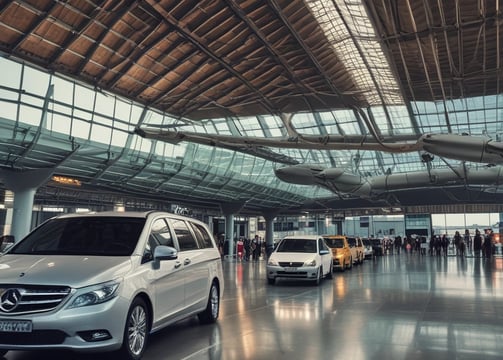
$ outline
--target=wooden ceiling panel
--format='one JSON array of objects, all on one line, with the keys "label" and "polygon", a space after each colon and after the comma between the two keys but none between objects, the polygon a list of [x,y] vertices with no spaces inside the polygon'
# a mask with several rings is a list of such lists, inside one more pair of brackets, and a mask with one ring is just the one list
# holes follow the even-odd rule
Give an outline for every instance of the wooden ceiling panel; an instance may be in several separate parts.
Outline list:
[{"label": "wooden ceiling panel", "polygon": [[[227,0],[156,0],[134,1],[77,0],[70,2],[3,0],[0,21],[0,50],[6,55],[24,59],[88,82],[105,90],[154,106],[163,111],[197,120],[206,113],[214,116],[276,113],[296,108],[307,111],[352,105],[365,105],[363,94],[357,90],[352,75],[338,57],[303,0],[247,0],[238,2]],[[433,0],[385,0],[377,2],[365,0],[384,49],[389,55],[406,97],[418,100],[437,100],[449,97],[489,94],[499,91],[500,52],[503,45],[501,30],[503,22],[496,0],[444,2]]]},{"label": "wooden ceiling panel", "polygon": [[503,43],[503,14],[499,11],[495,0],[481,2],[473,1],[440,2],[431,0],[423,1],[412,0],[401,2],[389,0],[378,3],[372,3],[376,11],[374,17],[379,28],[383,30],[383,39],[388,49],[407,97],[416,100],[443,100],[451,98],[497,94],[500,90],[500,54]]}]

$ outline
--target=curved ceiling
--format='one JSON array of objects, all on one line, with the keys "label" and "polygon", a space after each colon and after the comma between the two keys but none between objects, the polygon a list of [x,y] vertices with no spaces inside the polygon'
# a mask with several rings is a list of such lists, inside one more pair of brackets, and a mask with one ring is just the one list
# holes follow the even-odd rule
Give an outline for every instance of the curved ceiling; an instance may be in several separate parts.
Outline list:
[{"label": "curved ceiling", "polygon": [[[279,137],[295,144],[291,135],[305,131],[325,144],[329,136],[339,136],[342,144],[350,139],[362,144],[381,144],[383,139],[390,142],[415,141],[427,133],[466,133],[498,139],[502,133],[501,60],[503,16],[498,1],[383,0],[378,2],[365,0],[244,0],[146,0],[0,1],[0,52],[6,57],[36,65],[50,73],[57,73],[90,85],[98,92],[115,94],[171,116],[169,123],[153,124],[159,128],[179,130],[188,125],[196,128],[212,123],[218,135],[221,131],[211,121],[225,119],[234,130],[222,134],[241,138],[246,131],[239,118],[277,115],[282,121]],[[163,192],[158,176],[168,176],[153,165],[158,161],[161,170],[163,160],[154,156],[133,160],[137,153],[112,157],[110,148],[94,156],[87,142],[87,153],[70,141],[58,149],[58,139],[43,142],[43,138],[27,128],[25,133],[34,135],[28,142],[14,128],[12,137],[1,138],[3,168],[12,167],[12,158],[40,157],[23,167],[58,166],[62,174],[82,177],[88,185],[101,186],[149,197],[163,196],[200,204],[244,200],[249,210],[274,207],[286,209],[308,207],[345,207],[341,193],[331,200],[321,191],[319,201],[305,202],[310,195],[261,183],[232,181],[222,174],[215,196],[215,174],[204,175],[197,166],[186,171],[180,182]],[[413,170],[429,170],[419,154],[391,156],[372,149],[364,154],[352,150],[349,154],[317,148],[296,155],[278,147],[271,149],[243,142],[243,147],[227,147],[275,162],[292,164],[318,161],[329,167],[344,167],[363,176],[371,176],[388,171],[407,172],[406,164],[417,163]],[[403,191],[375,204],[460,203],[462,197],[446,188],[443,196],[417,201],[417,190]],[[478,196],[481,190],[466,183],[455,190],[469,195],[466,202],[499,202],[499,184],[492,185],[493,196]],[[311,127],[291,121],[285,114],[317,113],[330,112],[330,119],[315,115]],[[451,168],[449,160],[436,158],[434,166]],[[227,148],[210,136],[203,144]],[[181,185],[183,179],[197,185],[190,192]],[[367,201],[352,200],[351,206],[369,206]],[[141,124],[140,120],[123,130],[130,133]],[[272,164],[263,171],[273,178]],[[274,137],[269,128],[259,136]],[[135,187],[129,185],[140,178],[142,185]],[[158,185],[158,194],[147,189]],[[174,143],[184,141],[182,133]],[[356,120],[348,121],[346,111]],[[81,166],[86,161],[97,166]]]}]

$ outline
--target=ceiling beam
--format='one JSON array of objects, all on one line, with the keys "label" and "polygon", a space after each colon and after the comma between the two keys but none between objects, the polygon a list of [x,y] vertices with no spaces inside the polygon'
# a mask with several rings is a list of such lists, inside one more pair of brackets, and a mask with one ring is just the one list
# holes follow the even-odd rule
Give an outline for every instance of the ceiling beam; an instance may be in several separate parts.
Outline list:
[{"label": "ceiling beam", "polygon": [[243,76],[239,72],[235,70],[226,62],[212,52],[206,44],[205,39],[201,38],[196,34],[189,30],[186,25],[175,18],[167,11],[155,0],[146,0],[146,2],[161,14],[168,23],[179,31],[188,41],[214,61],[222,66],[230,73],[239,80],[251,91],[257,94],[263,106],[272,114],[277,114],[278,111],[272,102],[263,95],[260,90],[256,88]]}]

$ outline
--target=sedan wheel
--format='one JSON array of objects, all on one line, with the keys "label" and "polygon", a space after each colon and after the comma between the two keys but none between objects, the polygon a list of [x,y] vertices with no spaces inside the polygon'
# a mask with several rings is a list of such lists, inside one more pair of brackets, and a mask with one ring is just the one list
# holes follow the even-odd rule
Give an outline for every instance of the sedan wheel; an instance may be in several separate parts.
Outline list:
[{"label": "sedan wheel", "polygon": [[332,279],[333,277],[333,263],[331,263],[330,268],[330,270],[326,276],[328,279]]},{"label": "sedan wheel", "polygon": [[320,267],[318,269],[317,277],[315,281],[314,282],[315,285],[318,286],[320,284],[323,277],[323,269],[324,268]]}]

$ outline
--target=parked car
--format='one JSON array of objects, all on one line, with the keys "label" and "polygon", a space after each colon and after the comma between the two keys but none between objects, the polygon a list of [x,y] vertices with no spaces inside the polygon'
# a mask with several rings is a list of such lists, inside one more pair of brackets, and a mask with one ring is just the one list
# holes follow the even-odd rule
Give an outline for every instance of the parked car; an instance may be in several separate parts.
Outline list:
[{"label": "parked car", "polygon": [[373,249],[372,244],[370,239],[366,238],[362,238],[362,240],[364,247],[364,258],[367,259],[373,259],[374,252]]},{"label": "parked car", "polygon": [[97,213],[64,215],[48,220],[7,250],[0,258],[0,276],[2,285],[0,289],[0,354],[4,355],[9,350],[69,349],[80,351],[117,351],[120,359],[140,359],[144,353],[150,334],[181,319],[197,314],[201,323],[211,323],[217,320],[224,285],[221,258],[214,240],[206,225],[200,221],[168,213],[158,212],[135,213],[105,212]]},{"label": "parked car", "polygon": [[333,261],[333,268],[344,272],[347,269],[352,269],[353,263],[351,251],[347,240],[346,236],[340,235],[324,235],[324,239],[326,244],[331,250]]},{"label": "parked car", "polygon": [[371,238],[370,241],[371,241],[373,250],[374,256],[382,256],[383,254],[383,246],[382,239],[376,238]]},{"label": "parked car", "polygon": [[321,236],[313,235],[304,235],[302,236],[289,236],[282,239],[271,254],[267,263],[267,278],[269,284],[275,284],[277,279],[292,279],[313,281],[316,285],[320,284],[322,278],[332,278],[333,268],[331,252]]},{"label": "parked car", "polygon": [[347,237],[348,244],[349,244],[352,256],[353,262],[354,265],[362,264],[364,259],[364,247],[360,237]]}]

